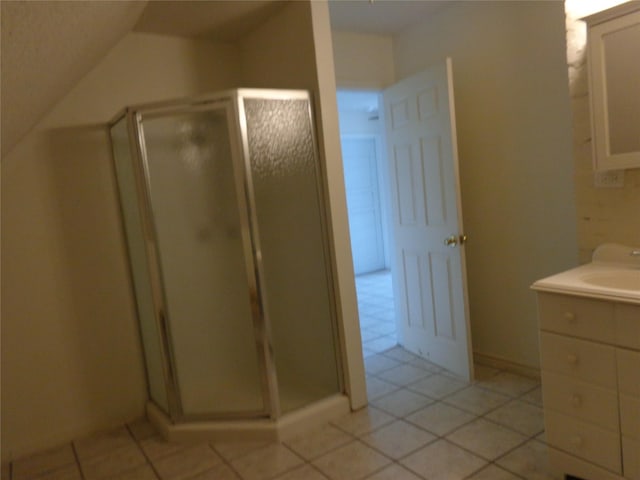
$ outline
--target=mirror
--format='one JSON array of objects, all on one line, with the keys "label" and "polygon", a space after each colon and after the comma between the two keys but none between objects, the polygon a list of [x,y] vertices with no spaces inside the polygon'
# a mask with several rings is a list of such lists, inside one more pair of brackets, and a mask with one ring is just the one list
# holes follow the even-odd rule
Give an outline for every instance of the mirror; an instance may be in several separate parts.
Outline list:
[{"label": "mirror", "polygon": [[599,171],[640,167],[640,62],[636,59],[640,58],[640,2],[629,2],[585,18],[588,26],[588,53],[589,85],[591,106],[594,160],[594,170]]}]

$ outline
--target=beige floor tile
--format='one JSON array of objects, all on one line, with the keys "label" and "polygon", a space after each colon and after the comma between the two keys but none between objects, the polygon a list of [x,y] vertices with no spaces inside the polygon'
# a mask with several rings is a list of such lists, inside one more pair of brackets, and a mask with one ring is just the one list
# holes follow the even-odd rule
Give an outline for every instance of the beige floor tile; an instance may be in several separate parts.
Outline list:
[{"label": "beige floor tile", "polygon": [[548,462],[547,451],[546,445],[536,440],[530,440],[530,441],[501,458],[496,463],[500,466],[508,470],[529,480],[561,480],[553,475]]},{"label": "beige floor tile", "polygon": [[394,463],[383,469],[366,478],[366,480],[422,480],[422,479],[409,470],[398,464]]},{"label": "beige floor tile", "polygon": [[385,381],[373,376],[367,376],[366,379],[367,396],[370,401],[378,397],[385,395],[394,391],[400,388],[396,385]]},{"label": "beige floor tile", "polygon": [[76,461],[71,444],[68,444],[54,448],[17,460],[13,462],[13,480],[24,480],[33,478],[44,473],[59,469],[62,467],[74,464]]},{"label": "beige floor tile", "polygon": [[360,333],[361,335],[361,339],[363,342],[367,342],[381,337],[385,335],[383,334],[382,334],[377,331],[370,330],[365,328],[361,328]]},{"label": "beige floor tile", "polygon": [[344,431],[357,436],[371,432],[371,431],[395,420],[394,417],[378,409],[371,407],[367,407],[339,418],[331,422],[331,423]]},{"label": "beige floor tile", "polygon": [[133,436],[137,441],[141,441],[145,439],[149,438],[157,434],[155,427],[149,422],[147,418],[143,417],[128,424],[129,430]]},{"label": "beige floor tile", "polygon": [[469,476],[469,480],[518,480],[521,478],[501,468],[491,464],[470,477]]},{"label": "beige floor tile", "polygon": [[211,469],[197,475],[188,479],[190,480],[241,480],[239,476],[226,464],[219,464]]},{"label": "beige floor tile", "polygon": [[540,386],[535,388],[529,392],[521,396],[519,399],[527,402],[532,403],[540,407],[543,407],[542,390]]},{"label": "beige floor tile", "polygon": [[502,406],[486,415],[486,418],[525,435],[531,437],[540,433],[544,430],[544,419],[542,409],[539,407],[519,400],[515,400]]},{"label": "beige floor tile", "polygon": [[388,458],[360,442],[354,441],[315,460],[313,463],[316,467],[332,480],[353,480],[363,478],[370,474],[375,472],[391,462]]},{"label": "beige floor tile", "polygon": [[108,480],[156,480],[158,478],[152,468],[147,464],[141,466],[116,475],[108,478]]},{"label": "beige floor tile", "polygon": [[399,366],[402,363],[381,354],[376,354],[366,358],[364,362],[365,362],[365,369],[368,374],[377,374],[389,369]]},{"label": "beige floor tile", "polygon": [[401,417],[418,410],[434,402],[435,401],[422,395],[406,389],[401,389],[384,396],[374,399],[370,402],[373,406],[396,416]]},{"label": "beige floor tile", "polygon": [[408,388],[412,390],[420,393],[435,399],[440,399],[468,386],[468,383],[456,379],[448,375],[442,374],[436,374],[409,385]]},{"label": "beige floor tile", "polygon": [[375,350],[381,353],[387,350],[396,346],[397,344],[397,339],[395,335],[386,335],[388,336],[383,336],[373,340],[364,343],[367,347]]},{"label": "beige floor tile", "polygon": [[477,385],[512,397],[517,397],[534,389],[540,384],[538,381],[522,376],[506,372],[501,372],[487,379],[477,382]]},{"label": "beige floor tile", "polygon": [[427,360],[420,357],[415,357],[407,362],[408,364],[416,367],[421,368],[431,373],[440,373],[444,371],[441,367]]},{"label": "beige floor tile", "polygon": [[379,353],[372,349],[366,348],[366,345],[363,344],[362,349],[363,354],[363,358],[366,360],[367,358],[377,355]]},{"label": "beige floor tile", "polygon": [[469,413],[452,406],[442,403],[436,403],[414,413],[404,419],[439,436],[443,436],[451,432],[462,425],[466,424],[477,417]]},{"label": "beige floor tile", "polygon": [[236,459],[259,449],[272,445],[276,445],[276,442],[236,441],[229,442],[216,442],[212,444],[214,448],[222,457],[228,461]]},{"label": "beige floor tile", "polygon": [[96,480],[108,478],[142,465],[146,464],[147,461],[140,449],[134,442],[132,444],[112,450],[107,453],[98,456],[94,456],[80,460],[81,469],[86,480]]},{"label": "beige floor tile", "polygon": [[411,353],[400,346],[391,349],[384,352],[384,356],[397,360],[401,362],[409,362],[419,357]]},{"label": "beige floor tile", "polygon": [[153,461],[153,465],[160,476],[162,480],[179,480],[189,478],[197,474],[202,473],[222,463],[220,456],[207,444],[201,444],[199,445],[191,446],[171,455],[162,457]]},{"label": "beige floor tile", "polygon": [[81,475],[80,470],[77,464],[72,464],[74,465],[67,466],[45,474],[41,476],[37,477],[37,480],[83,480],[83,477]]},{"label": "beige floor tile", "polygon": [[477,415],[482,415],[508,402],[511,398],[499,393],[486,390],[476,386],[471,386],[464,389],[460,390],[445,398],[443,401],[464,410],[468,411]]},{"label": "beige floor tile", "polygon": [[326,425],[321,428],[306,432],[300,436],[284,442],[290,448],[299,455],[308,460],[316,458],[340,446],[352,441],[353,437],[345,433],[332,425]]},{"label": "beige floor tile", "polygon": [[444,440],[439,440],[417,451],[399,462],[419,475],[430,480],[459,480],[464,478],[483,467],[488,462]]},{"label": "beige floor tile", "polygon": [[483,419],[477,419],[448,435],[446,439],[480,456],[489,460],[493,460],[526,441],[527,437],[496,424]]},{"label": "beige floor tile", "polygon": [[100,455],[110,452],[121,447],[131,445],[135,443],[125,426],[103,432],[83,438],[79,439],[73,442],[79,459],[81,460]]},{"label": "beige floor tile", "polygon": [[241,476],[245,480],[262,480],[274,477],[294,468],[304,462],[290,450],[284,446],[279,444],[274,444],[269,446],[259,449],[236,459],[231,462],[233,467]]},{"label": "beige floor tile", "polygon": [[386,370],[376,375],[380,378],[391,383],[401,386],[405,386],[418,381],[432,374],[424,369],[407,364],[402,364],[402,365]]},{"label": "beige floor tile", "polygon": [[399,420],[383,427],[367,435],[361,437],[361,440],[370,446],[390,457],[396,459],[401,458],[435,440],[437,437],[406,422]]},{"label": "beige floor tile", "polygon": [[327,477],[312,466],[308,464],[306,464],[282,475],[277,477],[275,480],[327,480]]},{"label": "beige floor tile", "polygon": [[495,368],[478,364],[474,364],[474,373],[475,381],[481,381],[489,379],[498,373],[499,373],[499,370]]},{"label": "beige floor tile", "polygon": [[191,445],[184,443],[168,442],[158,435],[154,435],[145,439],[140,442],[140,446],[144,452],[151,461],[174,454],[180,451],[184,450]]}]

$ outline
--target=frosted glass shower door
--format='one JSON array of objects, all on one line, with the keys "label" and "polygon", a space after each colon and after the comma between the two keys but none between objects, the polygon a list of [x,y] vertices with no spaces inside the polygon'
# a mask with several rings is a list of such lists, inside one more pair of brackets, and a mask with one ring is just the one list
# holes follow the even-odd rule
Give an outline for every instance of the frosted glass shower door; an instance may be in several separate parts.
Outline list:
[{"label": "frosted glass shower door", "polygon": [[130,268],[136,300],[141,339],[143,343],[150,398],[166,412],[170,411],[163,365],[163,355],[155,312],[153,297],[153,289],[149,276],[148,258],[145,251],[145,236],[141,222],[141,213],[142,207],[139,200],[139,193],[129,137],[127,117],[125,116],[111,128],[111,140],[122,215],[130,263]]},{"label": "frosted glass shower door", "polygon": [[336,335],[326,229],[319,176],[319,169],[311,119],[309,99],[307,93],[283,92],[271,98],[265,93],[256,93],[256,98],[244,97],[243,102],[246,119],[246,138],[253,195],[255,218],[258,226],[266,310],[271,330],[281,409],[285,413],[340,392],[341,387],[336,350]]},{"label": "frosted glass shower door", "polygon": [[265,414],[267,408],[263,399],[264,369],[260,368],[254,330],[250,293],[256,289],[248,275],[245,258],[248,253],[242,239],[246,223],[246,208],[240,208],[243,196],[238,194],[243,182],[233,158],[230,142],[230,104],[218,103],[199,110],[143,113],[139,125],[142,135],[145,166],[163,284],[169,345],[183,418],[235,414]]}]

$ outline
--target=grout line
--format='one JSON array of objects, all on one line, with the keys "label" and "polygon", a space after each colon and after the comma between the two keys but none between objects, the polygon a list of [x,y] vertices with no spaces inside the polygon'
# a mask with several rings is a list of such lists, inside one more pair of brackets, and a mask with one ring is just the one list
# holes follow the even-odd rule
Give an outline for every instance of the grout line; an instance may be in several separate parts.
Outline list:
[{"label": "grout line", "polygon": [[136,438],[128,424],[125,424],[125,427],[129,433],[129,434],[134,441],[136,445],[146,460],[147,463],[150,467],[157,479],[160,479],[161,477],[155,466],[145,451],[142,447],[141,442]]},{"label": "grout line", "polygon": [[76,462],[76,464],[80,473],[80,476],[82,480],[86,480],[86,479],[82,466],[80,462],[78,453],[76,449],[76,447],[73,441],[70,443]]}]

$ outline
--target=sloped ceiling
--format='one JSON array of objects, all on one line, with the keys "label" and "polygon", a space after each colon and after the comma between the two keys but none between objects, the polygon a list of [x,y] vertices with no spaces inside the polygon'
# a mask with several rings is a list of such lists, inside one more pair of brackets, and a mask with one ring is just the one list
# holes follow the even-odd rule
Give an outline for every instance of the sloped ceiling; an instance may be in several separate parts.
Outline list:
[{"label": "sloped ceiling", "polygon": [[286,1],[262,0],[217,0],[213,1],[191,0],[179,1],[150,1],[134,28],[137,32],[152,33],[213,40],[225,42],[235,42],[254,29],[275,13],[286,5]]},{"label": "sloped ceiling", "polygon": [[2,155],[10,151],[15,145],[54,104],[75,85],[124,34],[131,30],[147,3],[139,0],[125,1],[12,1],[2,0],[1,4],[1,57]]},{"label": "sloped ceiling", "polygon": [[1,12],[1,128],[2,156],[6,154],[36,123],[61,98],[129,31],[207,39],[229,42],[237,40],[259,25],[288,2],[277,0],[171,0],[167,1],[127,0],[96,1],[58,0],[31,1],[27,0],[0,0]]},{"label": "sloped ceiling", "polygon": [[[1,98],[1,132],[2,156],[8,153],[23,136],[127,33],[132,31],[234,42],[255,28],[287,3],[283,0],[102,0],[98,1],[84,0],[0,0],[1,32]],[[443,8],[447,1],[365,0],[331,0],[330,5],[333,29],[385,34],[391,34],[405,28],[409,23]]]}]

